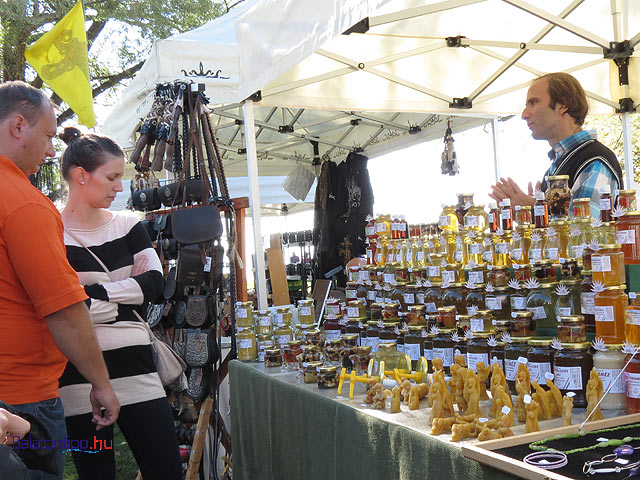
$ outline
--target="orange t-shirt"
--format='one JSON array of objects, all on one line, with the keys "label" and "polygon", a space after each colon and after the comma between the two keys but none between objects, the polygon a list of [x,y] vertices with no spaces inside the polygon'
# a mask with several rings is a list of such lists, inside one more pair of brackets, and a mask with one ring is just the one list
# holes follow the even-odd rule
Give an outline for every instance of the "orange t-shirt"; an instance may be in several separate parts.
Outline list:
[{"label": "orange t-shirt", "polygon": [[63,226],[60,214],[51,201],[33,186],[25,175],[12,161],[0,155],[0,400],[13,404],[37,402],[58,396],[58,382],[67,361],[56,345],[47,327],[44,317],[87,299],[76,273],[68,264],[63,238]]}]

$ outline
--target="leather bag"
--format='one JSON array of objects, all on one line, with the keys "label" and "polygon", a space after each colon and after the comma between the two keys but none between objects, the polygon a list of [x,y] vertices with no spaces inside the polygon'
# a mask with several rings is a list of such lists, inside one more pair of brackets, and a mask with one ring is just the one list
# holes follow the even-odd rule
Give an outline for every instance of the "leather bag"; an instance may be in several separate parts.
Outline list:
[{"label": "leather bag", "polygon": [[132,205],[135,210],[142,211],[149,211],[159,209],[161,206],[160,198],[159,198],[157,189],[156,187],[148,189],[138,190],[132,193],[131,197],[132,201]]},{"label": "leather bag", "polygon": [[190,367],[203,367],[211,364],[217,361],[220,357],[217,343],[215,341],[215,332],[211,329],[187,329],[185,361]]},{"label": "leather bag", "polygon": [[174,238],[180,243],[186,245],[198,244],[208,242],[220,237],[223,232],[223,227],[218,208],[213,205],[205,205],[196,207],[188,208],[171,211],[172,230]]},{"label": "leather bag", "polygon": [[194,327],[205,327],[210,325],[214,317],[213,306],[214,303],[210,295],[191,295],[187,297],[186,316],[186,321],[189,326]]},{"label": "leather bag", "polygon": [[196,245],[189,245],[179,249],[177,264],[176,280],[178,284],[186,286],[193,286],[197,287],[201,286],[204,279],[204,266],[200,248]]}]

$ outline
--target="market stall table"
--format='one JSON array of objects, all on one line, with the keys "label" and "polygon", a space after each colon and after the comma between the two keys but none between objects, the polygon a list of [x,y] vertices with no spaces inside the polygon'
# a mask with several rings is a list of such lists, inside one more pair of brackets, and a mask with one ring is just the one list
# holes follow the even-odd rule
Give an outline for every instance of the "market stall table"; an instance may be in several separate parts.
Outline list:
[{"label": "market stall table", "polygon": [[[364,404],[364,385],[357,385],[354,400],[348,399],[348,384],[343,389],[343,397],[338,399],[336,389],[321,390],[314,384],[304,384],[295,372],[284,372],[278,367],[265,369],[263,364],[232,361],[230,365],[230,390],[234,478],[241,480],[322,479],[397,479],[450,478],[491,479],[514,478],[509,474],[480,464],[463,456],[460,446],[477,441],[449,442],[450,435],[429,436],[428,411],[422,399],[420,410],[409,412],[404,404],[401,413],[393,414],[388,411],[375,410]],[[545,429],[562,426],[561,417],[539,423]],[[575,408],[573,424],[584,420],[584,409]],[[524,424],[513,427],[514,434],[524,433]],[[605,411],[605,415],[610,416],[621,412]]]}]

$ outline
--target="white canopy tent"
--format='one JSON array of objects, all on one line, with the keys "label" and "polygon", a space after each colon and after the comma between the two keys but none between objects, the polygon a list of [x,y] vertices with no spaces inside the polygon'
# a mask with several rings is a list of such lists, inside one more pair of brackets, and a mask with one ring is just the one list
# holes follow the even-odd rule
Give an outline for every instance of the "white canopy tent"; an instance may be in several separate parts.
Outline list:
[{"label": "white canopy tent", "polygon": [[[255,214],[255,205],[260,205],[257,183],[258,169],[271,169],[272,174],[282,174],[298,161],[310,163],[311,141],[318,142],[318,156],[326,158],[360,148],[370,157],[379,152],[429,135],[427,125],[439,125],[442,133],[447,115],[474,117],[454,119],[469,126],[479,118],[521,113],[529,81],[549,71],[568,71],[577,77],[588,92],[592,113],[612,113],[617,109],[623,110],[627,185],[633,185],[628,112],[635,111],[639,103],[637,56],[633,49],[640,41],[640,1],[614,0],[537,0],[535,6],[522,0],[340,0],[314,1],[246,0],[228,14],[195,30],[156,42],[148,59],[103,128],[123,143],[129,143],[138,124],[149,108],[155,83],[183,78],[205,83],[218,115],[217,132],[230,167],[243,168],[247,157],[256,250],[261,251],[259,216]],[[264,282],[259,254],[257,287],[262,309],[265,304]],[[364,141],[354,134],[366,130]],[[242,130],[252,133],[241,137]]]}]

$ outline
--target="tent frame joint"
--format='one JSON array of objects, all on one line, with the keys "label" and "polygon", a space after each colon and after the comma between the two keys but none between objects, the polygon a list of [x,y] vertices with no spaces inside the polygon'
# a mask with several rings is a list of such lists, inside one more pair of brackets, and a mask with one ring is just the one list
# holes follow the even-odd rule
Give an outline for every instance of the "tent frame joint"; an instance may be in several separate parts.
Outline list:
[{"label": "tent frame joint", "polygon": [[446,46],[449,47],[467,47],[468,45],[462,43],[462,39],[467,37],[459,35],[457,36],[451,37],[447,37],[446,40]]},{"label": "tent frame joint", "polygon": [[628,97],[626,98],[619,99],[620,108],[616,108],[616,113],[620,113],[635,112],[634,103],[633,99]]},{"label": "tent frame joint", "polygon": [[422,131],[422,128],[418,125],[410,125],[409,128],[409,134],[411,135],[416,134]]},{"label": "tent frame joint", "polygon": [[260,102],[262,99],[262,94],[261,90],[258,90],[247,98],[247,100],[250,100],[254,102]]},{"label": "tent frame joint", "polygon": [[452,102],[449,103],[449,107],[455,109],[471,109],[473,104],[473,102],[468,98],[470,97],[454,97]]},{"label": "tent frame joint", "polygon": [[292,133],[294,132],[294,128],[293,125],[280,125],[278,128],[278,132],[281,133],[285,134],[288,133]]},{"label": "tent frame joint", "polygon": [[352,33],[359,33],[363,34],[368,32],[369,28],[370,28],[369,17],[366,17],[361,20],[342,33],[344,35],[349,35]]}]

